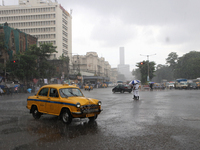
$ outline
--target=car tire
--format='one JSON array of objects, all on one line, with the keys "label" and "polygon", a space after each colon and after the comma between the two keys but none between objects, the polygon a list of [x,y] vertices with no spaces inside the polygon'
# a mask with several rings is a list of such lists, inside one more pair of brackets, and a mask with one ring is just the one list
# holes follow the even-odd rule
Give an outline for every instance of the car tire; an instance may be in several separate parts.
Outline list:
[{"label": "car tire", "polygon": [[72,118],[71,114],[69,110],[65,109],[65,111],[64,109],[61,115],[61,118],[63,122],[63,123],[68,124],[70,124],[72,122]]},{"label": "car tire", "polygon": [[96,115],[92,117],[89,117],[89,120],[92,121],[96,120],[98,116],[99,115]]},{"label": "car tire", "polygon": [[34,119],[39,119],[40,118],[42,114],[38,111],[37,106],[33,106],[32,111],[32,115]]}]

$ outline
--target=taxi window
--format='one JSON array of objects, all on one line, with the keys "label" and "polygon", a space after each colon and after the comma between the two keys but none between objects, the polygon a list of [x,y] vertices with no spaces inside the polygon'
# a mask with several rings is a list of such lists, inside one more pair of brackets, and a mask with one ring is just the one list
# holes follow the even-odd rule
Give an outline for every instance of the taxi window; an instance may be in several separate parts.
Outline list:
[{"label": "taxi window", "polygon": [[43,88],[39,93],[38,95],[41,96],[47,96],[48,94],[48,88]]},{"label": "taxi window", "polygon": [[75,88],[62,88],[64,89],[60,89],[59,92],[61,97],[65,97],[78,96],[83,96],[83,95],[79,89]]},{"label": "taxi window", "polygon": [[52,89],[51,87],[49,96],[52,97],[59,97],[58,94],[58,93],[57,89],[53,88]]}]

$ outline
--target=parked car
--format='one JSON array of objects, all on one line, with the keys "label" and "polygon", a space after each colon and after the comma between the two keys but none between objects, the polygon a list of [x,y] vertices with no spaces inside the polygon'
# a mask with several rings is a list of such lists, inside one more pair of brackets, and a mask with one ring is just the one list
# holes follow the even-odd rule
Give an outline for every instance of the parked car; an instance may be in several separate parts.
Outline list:
[{"label": "parked car", "polygon": [[107,88],[107,84],[105,83],[103,83],[102,86],[102,88]]},{"label": "parked car", "polygon": [[153,87],[153,89],[160,89],[164,90],[165,88],[165,86],[164,85],[159,83],[155,83]]},{"label": "parked car", "polygon": [[132,89],[133,88],[129,85],[119,84],[113,88],[112,91],[113,93],[118,92],[122,93],[127,92],[131,93]]},{"label": "parked car", "polygon": [[181,83],[180,81],[180,89],[187,89],[188,87],[188,82],[186,82],[182,81]]},{"label": "parked car", "polygon": [[84,87],[85,90],[93,90],[93,86],[91,85],[86,84]]},{"label": "parked car", "polygon": [[188,84],[188,89],[198,89],[198,85],[194,82]]},{"label": "parked car", "polygon": [[167,88],[168,89],[173,89],[174,87],[174,83],[173,82],[169,82],[169,84],[168,82],[166,86]]},{"label": "parked car", "polygon": [[37,94],[33,96],[29,96],[27,99],[27,106],[26,106],[30,111],[30,112],[35,119],[39,119],[43,113],[48,114],[59,116],[65,124],[70,124],[73,118],[88,118],[91,120],[95,120],[102,110],[101,107],[101,101],[97,100],[98,99],[87,98],[85,97],[79,88],[72,85],[64,84],[52,84],[50,85],[46,85],[40,88],[40,89]]}]

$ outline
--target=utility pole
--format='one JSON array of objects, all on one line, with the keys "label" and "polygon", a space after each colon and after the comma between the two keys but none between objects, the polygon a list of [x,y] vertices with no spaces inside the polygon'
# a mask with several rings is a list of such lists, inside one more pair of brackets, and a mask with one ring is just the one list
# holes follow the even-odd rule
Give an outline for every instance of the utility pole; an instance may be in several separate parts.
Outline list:
[{"label": "utility pole", "polygon": [[147,56],[148,66],[148,72],[147,81],[149,81],[149,56],[152,56],[157,54],[145,55],[140,54],[140,56]]}]

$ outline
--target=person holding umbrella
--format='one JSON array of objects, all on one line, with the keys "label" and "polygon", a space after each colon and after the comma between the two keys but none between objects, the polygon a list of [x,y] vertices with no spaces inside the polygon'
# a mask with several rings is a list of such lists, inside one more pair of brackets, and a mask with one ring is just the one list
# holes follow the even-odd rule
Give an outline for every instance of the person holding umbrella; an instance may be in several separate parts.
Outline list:
[{"label": "person holding umbrella", "polygon": [[139,87],[138,83],[141,81],[138,80],[134,80],[129,83],[129,84],[133,85],[133,99],[138,100],[139,100]]}]

